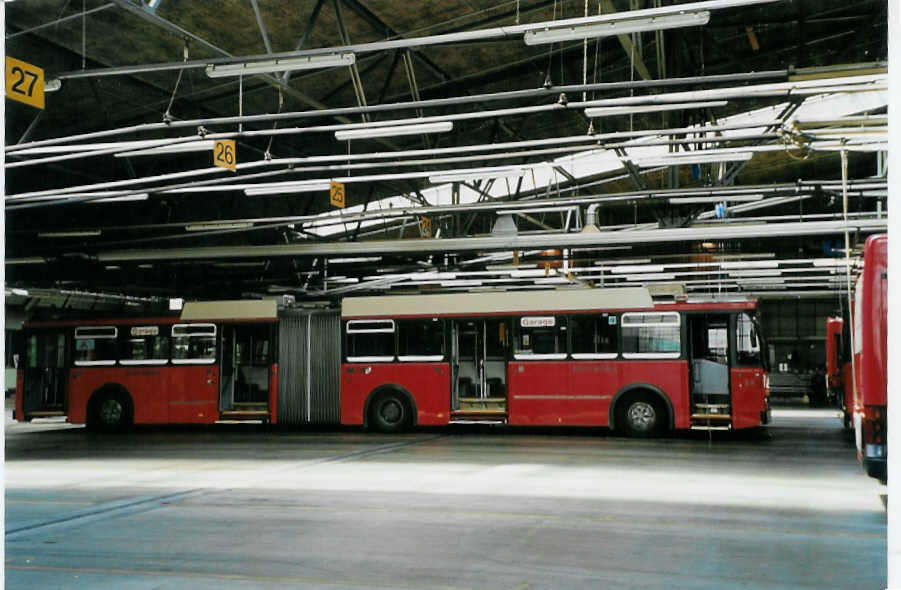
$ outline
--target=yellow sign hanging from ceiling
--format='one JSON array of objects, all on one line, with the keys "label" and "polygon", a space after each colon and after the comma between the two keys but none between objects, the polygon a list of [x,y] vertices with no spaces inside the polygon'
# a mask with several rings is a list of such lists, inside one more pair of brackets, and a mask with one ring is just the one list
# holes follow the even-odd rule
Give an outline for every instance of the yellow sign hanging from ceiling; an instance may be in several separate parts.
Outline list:
[{"label": "yellow sign hanging from ceiling", "polygon": [[6,93],[7,97],[40,109],[45,109],[44,86],[44,73],[43,69],[23,61],[6,56],[5,65]]},{"label": "yellow sign hanging from ceiling", "polygon": [[330,203],[334,206],[340,208],[345,208],[346,204],[346,200],[345,185],[342,183],[331,181],[330,184]]},{"label": "yellow sign hanging from ceiling", "polygon": [[215,166],[225,168],[232,171],[236,171],[236,149],[235,140],[216,140],[214,144],[213,153],[213,162]]}]

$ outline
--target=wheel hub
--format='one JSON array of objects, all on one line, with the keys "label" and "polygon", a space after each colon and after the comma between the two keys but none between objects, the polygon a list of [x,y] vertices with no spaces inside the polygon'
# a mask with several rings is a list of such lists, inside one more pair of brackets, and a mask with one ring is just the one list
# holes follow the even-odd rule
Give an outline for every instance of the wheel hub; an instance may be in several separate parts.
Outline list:
[{"label": "wheel hub", "polygon": [[636,430],[645,432],[651,430],[657,422],[656,412],[653,406],[647,402],[639,401],[632,404],[629,408],[627,415],[630,425]]},{"label": "wheel hub", "polygon": [[117,424],[122,420],[123,410],[122,404],[118,400],[112,399],[105,399],[101,405],[99,414],[102,422],[106,424]]}]

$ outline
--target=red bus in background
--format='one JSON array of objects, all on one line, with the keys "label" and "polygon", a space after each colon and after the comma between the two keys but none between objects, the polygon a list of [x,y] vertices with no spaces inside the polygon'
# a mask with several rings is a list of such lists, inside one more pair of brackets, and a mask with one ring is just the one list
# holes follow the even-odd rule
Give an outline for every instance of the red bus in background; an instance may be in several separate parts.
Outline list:
[{"label": "red bus in background", "polygon": [[15,417],[23,421],[41,417],[64,416],[72,423],[84,423],[101,430],[117,430],[132,424],[204,424],[226,419],[257,419],[276,423],[277,366],[275,357],[276,311],[275,301],[189,303],[180,317],[136,318],[90,321],[35,322],[26,325],[24,359],[18,370]]},{"label": "red bus in background", "polygon": [[343,361],[341,372],[341,424],[362,424],[384,431],[398,431],[417,425],[443,425],[460,422],[484,422],[540,426],[609,426],[629,436],[654,436],[673,429],[735,429],[755,427],[769,422],[768,383],[759,345],[755,301],[653,303],[645,288],[346,298],[342,303]]},{"label": "red bus in background", "polygon": [[839,317],[827,317],[826,322],[826,385],[829,398],[838,402],[843,412],[843,422],[846,429],[851,430],[851,410],[853,406],[853,388],[847,381],[850,377],[850,370],[847,359],[848,355],[844,332],[844,320]]},{"label": "red bus in background", "polygon": [[887,478],[887,442],[886,419],[887,395],[887,234],[868,237],[864,245],[863,268],[856,281],[853,306],[853,370],[846,370],[846,378],[853,375],[852,398],[852,418],[858,455],[868,475],[885,482]]}]

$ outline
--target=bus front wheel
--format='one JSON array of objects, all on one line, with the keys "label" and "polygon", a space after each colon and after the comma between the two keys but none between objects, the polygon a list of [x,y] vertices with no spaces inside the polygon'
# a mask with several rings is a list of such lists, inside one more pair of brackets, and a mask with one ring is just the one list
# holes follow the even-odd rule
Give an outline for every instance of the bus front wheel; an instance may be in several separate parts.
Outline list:
[{"label": "bus front wheel", "polygon": [[384,433],[395,433],[407,430],[412,422],[412,412],[404,396],[397,392],[389,391],[378,395],[372,402],[370,410],[370,424],[377,430]]},{"label": "bus front wheel", "polygon": [[87,425],[89,429],[109,432],[122,430],[131,425],[133,418],[133,410],[130,398],[126,393],[115,390],[101,390],[92,398],[88,414],[88,420]]},{"label": "bus front wheel", "polygon": [[661,402],[655,396],[642,392],[631,395],[627,398],[620,401],[617,407],[616,427],[619,432],[625,436],[643,438],[658,436],[662,433],[666,422],[666,412]]}]

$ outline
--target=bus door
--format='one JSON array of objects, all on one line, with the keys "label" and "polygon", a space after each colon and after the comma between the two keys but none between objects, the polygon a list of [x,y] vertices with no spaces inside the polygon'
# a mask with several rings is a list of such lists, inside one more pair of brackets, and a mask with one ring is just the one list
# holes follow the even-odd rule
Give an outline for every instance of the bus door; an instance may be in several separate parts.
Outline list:
[{"label": "bus door", "polygon": [[505,415],[507,394],[506,381],[506,352],[509,330],[507,321],[500,319],[480,320],[456,320],[452,322],[452,400],[454,411],[481,415],[490,414]]},{"label": "bus door", "polygon": [[66,411],[67,373],[67,342],[66,333],[62,330],[48,330],[29,333],[26,340],[25,365],[23,373],[23,405],[22,410],[25,418],[34,417],[64,415]]},{"label": "bus door", "polygon": [[690,371],[690,395],[692,424],[694,428],[717,429],[728,429],[731,425],[730,367],[729,360],[729,314],[715,313],[707,314],[688,314],[688,327]]},{"label": "bus door", "polygon": [[269,402],[271,343],[271,330],[269,325],[247,325],[228,325],[223,327],[220,400],[220,412],[226,413],[232,418],[269,419]]}]

